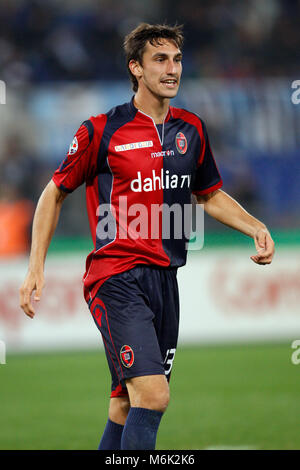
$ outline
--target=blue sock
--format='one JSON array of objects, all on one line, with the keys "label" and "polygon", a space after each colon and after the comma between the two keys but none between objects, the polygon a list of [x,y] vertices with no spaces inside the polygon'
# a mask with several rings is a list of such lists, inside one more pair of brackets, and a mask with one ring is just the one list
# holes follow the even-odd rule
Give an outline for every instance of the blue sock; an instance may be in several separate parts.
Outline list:
[{"label": "blue sock", "polygon": [[120,450],[121,448],[121,439],[124,426],[111,421],[112,420],[108,419],[106,426],[99,445],[98,450]]},{"label": "blue sock", "polygon": [[124,428],[121,441],[121,450],[150,450],[155,449],[156,439],[158,429],[163,413],[158,411],[143,408],[131,407]]}]

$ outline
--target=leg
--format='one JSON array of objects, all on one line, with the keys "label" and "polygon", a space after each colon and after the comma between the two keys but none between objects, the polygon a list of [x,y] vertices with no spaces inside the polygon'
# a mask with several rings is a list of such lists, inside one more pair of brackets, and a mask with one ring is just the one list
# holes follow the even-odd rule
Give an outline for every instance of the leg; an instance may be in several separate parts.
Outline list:
[{"label": "leg", "polygon": [[[167,350],[174,347],[174,341],[161,330],[161,325],[169,324],[170,313],[168,308],[168,321],[163,321],[162,315],[164,295],[161,291],[161,274],[159,269],[155,271],[138,266],[136,269],[114,276],[105,282],[90,306],[94,320],[102,335],[109,367],[112,377],[112,392],[107,435],[112,432],[111,423],[119,435],[126,418],[129,404],[127,402],[127,410],[122,409],[123,402],[115,399],[122,397],[128,392],[131,405],[122,436],[122,449],[154,449],[157,430],[163,413],[168,406],[169,396],[168,384],[165,375],[164,361]],[[149,295],[143,291],[143,287],[148,286]],[[156,286],[156,295],[153,297],[153,286]],[[151,295],[154,303],[150,306]],[[170,365],[168,361],[168,370],[169,374]],[[139,438],[137,443],[136,436]]]},{"label": "leg", "polygon": [[161,418],[169,403],[169,387],[165,375],[150,375],[148,376],[137,377],[126,380],[126,383],[130,399],[131,407],[124,428],[122,436],[121,445],[121,450],[148,450],[155,449],[156,437]]},{"label": "leg", "polygon": [[130,409],[130,405],[129,398],[127,397],[115,397],[110,399],[109,412],[109,418],[111,421],[124,426],[128,414]]},{"label": "leg", "polygon": [[138,407],[150,409],[162,412],[166,411],[169,401],[169,386],[165,375],[150,375],[148,376],[136,377],[125,380],[129,395],[131,407]]},{"label": "leg", "polygon": [[115,397],[110,399],[109,412],[109,418],[108,420],[98,448],[98,450],[121,450],[121,439],[125,422],[130,408],[129,397]]}]

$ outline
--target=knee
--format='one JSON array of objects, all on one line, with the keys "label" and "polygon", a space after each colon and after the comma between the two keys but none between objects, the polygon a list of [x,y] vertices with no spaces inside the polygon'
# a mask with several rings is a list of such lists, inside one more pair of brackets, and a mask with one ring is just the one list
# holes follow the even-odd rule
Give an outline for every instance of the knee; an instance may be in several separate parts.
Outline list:
[{"label": "knee", "polygon": [[109,411],[109,418],[114,422],[119,424],[124,425],[128,414],[130,409],[130,405],[129,398],[125,397],[116,398],[118,397],[114,398],[111,398],[110,402]]},{"label": "knee", "polygon": [[169,389],[165,388],[164,390],[159,390],[153,393],[152,391],[150,398],[149,396],[149,401],[150,409],[156,410],[164,413],[167,409],[168,405],[169,405],[170,397]]},{"label": "knee", "polygon": [[136,398],[132,404],[133,407],[147,408],[148,409],[159,411],[164,413],[168,407],[169,401],[169,391],[157,391],[150,394],[142,394],[136,397]]},{"label": "knee", "polygon": [[130,408],[130,405],[129,398],[124,398],[126,399],[119,400],[119,411],[122,415],[127,416],[129,412]]},{"label": "knee", "polygon": [[137,407],[146,408],[162,412],[165,412],[168,406],[170,398],[169,388],[168,384],[166,380],[162,380],[160,381],[154,381],[150,386],[150,383],[147,384],[148,386],[135,387],[134,390],[130,390],[130,387],[128,387],[131,392],[130,397],[131,407]]}]

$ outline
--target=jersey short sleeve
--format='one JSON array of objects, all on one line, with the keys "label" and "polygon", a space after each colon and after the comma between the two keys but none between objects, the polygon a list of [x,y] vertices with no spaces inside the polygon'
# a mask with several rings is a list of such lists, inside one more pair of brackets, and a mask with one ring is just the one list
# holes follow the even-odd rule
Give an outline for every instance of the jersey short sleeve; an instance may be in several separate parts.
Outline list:
[{"label": "jersey short sleeve", "polygon": [[96,171],[97,161],[97,155],[95,154],[94,135],[94,126],[91,120],[84,121],[74,136],[69,148],[67,155],[55,172],[52,179],[57,186],[64,191],[70,193],[82,184],[92,178]]},{"label": "jersey short sleeve", "polygon": [[201,124],[201,133],[200,131],[201,148],[197,166],[196,172],[193,179],[192,192],[197,195],[204,195],[214,191],[222,187],[222,180],[219,172],[211,149],[207,132],[204,122],[200,118]]}]

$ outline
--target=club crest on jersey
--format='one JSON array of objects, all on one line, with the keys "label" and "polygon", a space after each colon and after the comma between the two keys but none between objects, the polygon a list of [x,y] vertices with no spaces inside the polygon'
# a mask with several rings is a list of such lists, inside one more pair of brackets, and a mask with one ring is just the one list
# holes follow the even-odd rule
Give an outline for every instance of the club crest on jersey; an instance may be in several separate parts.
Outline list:
[{"label": "club crest on jersey", "polygon": [[185,136],[182,132],[178,132],[176,136],[175,141],[177,149],[180,154],[185,154],[187,150],[187,146],[188,146],[186,137]]},{"label": "club crest on jersey", "polygon": [[69,155],[75,154],[77,152],[78,148],[78,141],[76,136],[75,136],[72,142],[69,147]]},{"label": "club crest on jersey", "polygon": [[133,351],[131,347],[127,345],[123,345],[120,351],[120,356],[122,363],[125,367],[129,368],[133,365],[134,359],[134,355]]}]

